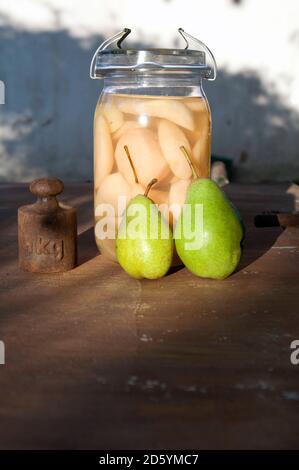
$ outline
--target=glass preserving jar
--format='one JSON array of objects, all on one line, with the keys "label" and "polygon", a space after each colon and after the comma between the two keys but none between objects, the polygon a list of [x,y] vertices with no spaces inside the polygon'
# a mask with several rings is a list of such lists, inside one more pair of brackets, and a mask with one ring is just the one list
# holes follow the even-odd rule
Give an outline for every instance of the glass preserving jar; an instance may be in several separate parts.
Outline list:
[{"label": "glass preserving jar", "polygon": [[186,43],[186,49],[154,49],[142,50],[121,48],[121,43],[131,31],[126,29],[103,43],[95,53],[91,64],[90,73],[91,78],[104,78],[104,86],[96,107],[94,119],[94,197],[95,235],[97,246],[103,255],[115,260],[115,240],[117,229],[128,202],[138,194],[143,194],[151,179],[158,179],[150,192],[150,197],[157,205],[171,226],[175,225],[181,207],[184,203],[188,186],[194,176],[206,178],[210,176],[211,142],[211,115],[209,105],[202,87],[202,79],[214,80],[216,76],[216,62],[210,50],[201,42],[180,29],[179,31]]}]

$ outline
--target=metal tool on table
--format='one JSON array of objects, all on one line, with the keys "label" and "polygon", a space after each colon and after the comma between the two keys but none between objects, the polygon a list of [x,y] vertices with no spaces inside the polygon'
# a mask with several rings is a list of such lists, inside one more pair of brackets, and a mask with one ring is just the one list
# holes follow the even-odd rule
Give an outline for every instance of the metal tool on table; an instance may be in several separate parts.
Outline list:
[{"label": "metal tool on table", "polygon": [[269,211],[267,212],[263,212],[260,214],[256,215],[254,219],[254,223],[256,227],[274,227],[279,226],[283,228],[299,226],[299,212],[293,213],[285,213],[277,211]]},{"label": "metal tool on table", "polygon": [[23,206],[18,209],[18,230],[19,252],[19,262],[20,268],[26,271],[45,273],[60,272],[68,271],[77,265],[77,224],[76,209],[64,204],[56,199],[56,196],[62,193],[64,186],[63,182],[56,178],[42,178],[33,181],[30,185],[30,189],[31,193],[37,196],[37,200],[34,204]]}]

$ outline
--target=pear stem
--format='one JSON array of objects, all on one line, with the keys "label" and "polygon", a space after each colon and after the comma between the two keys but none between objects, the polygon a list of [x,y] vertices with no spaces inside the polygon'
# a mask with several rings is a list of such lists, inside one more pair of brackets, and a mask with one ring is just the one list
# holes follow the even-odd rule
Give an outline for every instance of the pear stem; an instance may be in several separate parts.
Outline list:
[{"label": "pear stem", "polygon": [[199,178],[199,175],[195,166],[188,152],[185,147],[186,146],[181,146],[180,149],[184,155],[192,171],[193,177],[194,178]]},{"label": "pear stem", "polygon": [[133,172],[135,180],[135,183],[139,184],[138,177],[136,171],[136,170],[132,161],[129,150],[127,145],[125,145],[124,148],[125,151],[127,156]]},{"label": "pear stem", "polygon": [[144,196],[147,197],[149,192],[153,185],[157,183],[158,181],[159,180],[155,178],[151,180],[147,186],[145,191]]}]

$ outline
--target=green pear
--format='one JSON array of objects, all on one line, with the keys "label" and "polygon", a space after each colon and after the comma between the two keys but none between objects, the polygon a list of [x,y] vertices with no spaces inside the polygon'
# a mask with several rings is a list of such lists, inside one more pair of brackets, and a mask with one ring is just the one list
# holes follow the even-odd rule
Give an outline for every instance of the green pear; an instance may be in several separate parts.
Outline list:
[{"label": "green pear", "polygon": [[242,246],[245,236],[246,230],[245,225],[243,219],[239,210],[234,204],[233,202],[229,200],[229,202],[234,211],[234,212],[240,223],[241,224],[243,236],[242,235],[241,246]]},{"label": "green pear", "polygon": [[130,201],[120,225],[116,240],[116,255],[120,265],[128,274],[137,279],[147,278],[148,279],[156,279],[165,275],[171,266],[173,256],[174,244],[173,238],[171,230],[153,201],[148,197],[148,193],[152,185],[158,181],[155,178],[148,186],[144,195],[137,195]]},{"label": "green pear", "polygon": [[175,244],[178,255],[189,270],[196,275],[204,278],[223,279],[227,277],[237,268],[241,255],[241,244],[244,234],[240,216],[221,189],[211,179],[197,179],[190,184],[188,189],[185,203],[183,207],[174,232]]}]

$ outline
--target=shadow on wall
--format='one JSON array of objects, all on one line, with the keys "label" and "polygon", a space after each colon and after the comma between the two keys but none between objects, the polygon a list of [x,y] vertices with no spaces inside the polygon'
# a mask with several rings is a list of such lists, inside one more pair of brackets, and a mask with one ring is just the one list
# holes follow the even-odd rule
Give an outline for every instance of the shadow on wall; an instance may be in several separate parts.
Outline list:
[{"label": "shadow on wall", "polygon": [[[64,29],[54,32],[28,32],[0,26],[0,79],[6,84],[6,104],[0,106],[0,181],[25,181],[43,175],[55,175],[67,180],[87,180],[92,178],[92,126],[94,110],[102,82],[89,80],[89,66],[93,51],[102,42],[103,36],[91,37],[87,48]],[[242,180],[292,180],[299,172],[298,144],[299,134],[299,115],[283,103],[278,94],[265,85],[258,76],[247,72],[233,74],[221,69],[216,82],[205,86],[213,114],[213,152],[233,158],[236,168],[235,176]]]},{"label": "shadow on wall", "polygon": [[90,47],[86,48],[75,38],[71,37],[65,29],[54,32],[29,32],[0,27],[0,78],[5,84],[6,89],[5,104],[0,107],[0,181],[25,181],[41,175],[54,175],[71,180],[84,180],[92,178],[92,124],[94,111],[101,87],[100,81],[89,80],[89,68],[92,51],[104,40],[100,36],[90,39]]},{"label": "shadow on wall", "polygon": [[235,178],[240,181],[291,181],[299,178],[299,114],[284,102],[282,98],[273,87],[266,85],[258,75],[250,71],[232,74],[224,70],[220,70],[215,83],[208,82],[205,87],[212,110],[213,126],[213,153],[225,155],[233,159],[235,171]]}]

